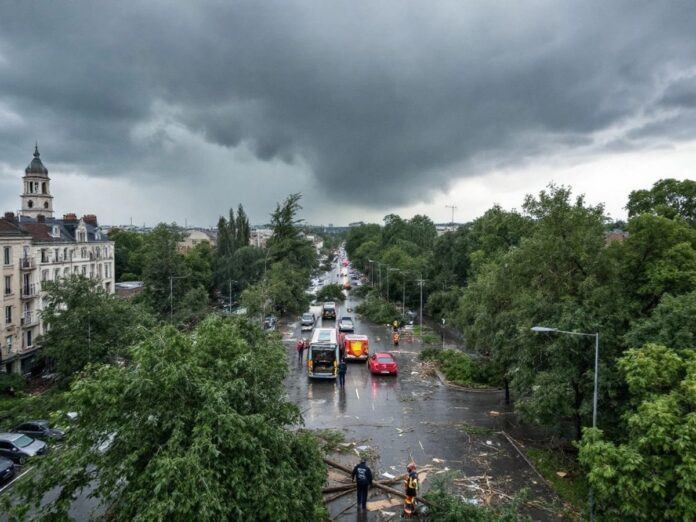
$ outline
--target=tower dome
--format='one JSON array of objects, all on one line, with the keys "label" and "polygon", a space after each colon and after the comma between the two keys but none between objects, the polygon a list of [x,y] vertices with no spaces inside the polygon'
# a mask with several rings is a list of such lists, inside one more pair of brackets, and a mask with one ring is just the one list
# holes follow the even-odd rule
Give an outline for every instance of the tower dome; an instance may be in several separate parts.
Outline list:
[{"label": "tower dome", "polygon": [[40,154],[38,150],[38,144],[35,144],[35,151],[31,162],[26,168],[24,173],[29,174],[48,175],[48,171],[42,162],[40,158]]}]

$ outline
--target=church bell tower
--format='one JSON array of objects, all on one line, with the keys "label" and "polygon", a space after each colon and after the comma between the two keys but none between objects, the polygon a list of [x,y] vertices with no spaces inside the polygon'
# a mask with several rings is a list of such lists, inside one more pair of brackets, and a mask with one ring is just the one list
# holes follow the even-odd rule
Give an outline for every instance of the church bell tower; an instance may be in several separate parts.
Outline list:
[{"label": "church bell tower", "polygon": [[53,197],[50,193],[50,179],[48,176],[48,171],[41,161],[38,148],[38,144],[36,144],[32,160],[25,170],[25,174],[23,178],[24,188],[21,198],[22,208],[22,215],[29,216],[36,219],[40,215],[49,218],[53,218]]}]

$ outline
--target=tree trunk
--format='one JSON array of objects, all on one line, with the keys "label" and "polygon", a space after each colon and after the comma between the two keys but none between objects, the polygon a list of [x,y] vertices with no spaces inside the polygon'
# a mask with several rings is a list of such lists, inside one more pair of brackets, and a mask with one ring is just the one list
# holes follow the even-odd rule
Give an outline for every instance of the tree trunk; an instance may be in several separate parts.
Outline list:
[{"label": "tree trunk", "polygon": [[504,378],[503,383],[504,381],[505,400],[505,404],[508,405],[510,404],[510,397],[509,382],[507,378]]}]

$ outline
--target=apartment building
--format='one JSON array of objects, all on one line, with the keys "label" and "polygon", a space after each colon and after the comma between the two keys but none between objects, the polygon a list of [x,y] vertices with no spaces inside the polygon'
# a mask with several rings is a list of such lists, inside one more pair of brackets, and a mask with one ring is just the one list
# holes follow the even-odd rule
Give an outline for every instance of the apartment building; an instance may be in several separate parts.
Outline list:
[{"label": "apartment building", "polygon": [[41,316],[45,283],[73,274],[94,278],[108,292],[113,293],[115,289],[114,262],[114,244],[99,228],[96,215],[86,215],[79,219],[74,213],[65,214],[61,220],[53,217],[53,197],[50,192],[50,177],[41,160],[37,145],[32,162],[25,170],[21,200],[22,209],[18,215],[8,211],[0,221],[0,342],[0,372],[29,373],[36,358],[37,338],[45,331]]}]

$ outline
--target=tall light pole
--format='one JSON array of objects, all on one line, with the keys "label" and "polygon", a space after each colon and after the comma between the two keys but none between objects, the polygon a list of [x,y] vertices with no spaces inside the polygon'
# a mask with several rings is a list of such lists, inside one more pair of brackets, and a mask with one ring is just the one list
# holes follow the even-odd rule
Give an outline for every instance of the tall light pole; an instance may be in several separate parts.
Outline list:
[{"label": "tall light pole", "polygon": [[[598,366],[599,356],[599,333],[589,333],[566,331],[554,328],[539,326],[535,326],[530,329],[536,333],[555,333],[575,336],[594,337],[595,341],[594,374],[593,409],[592,427],[596,429],[597,425],[598,383],[598,374],[599,370]],[[589,515],[590,521],[594,521],[594,492],[590,486],[589,493]]]},{"label": "tall light pole", "polygon": [[451,205],[445,205],[446,208],[450,208],[451,210],[451,223],[450,223],[453,228],[454,224],[454,212],[458,207],[453,204],[449,204]]},{"label": "tall light pole", "polygon": [[418,282],[420,289],[420,304],[419,321],[421,342],[422,344],[423,324],[423,285],[425,281],[422,277],[422,274],[419,274],[419,279],[415,280]]}]

